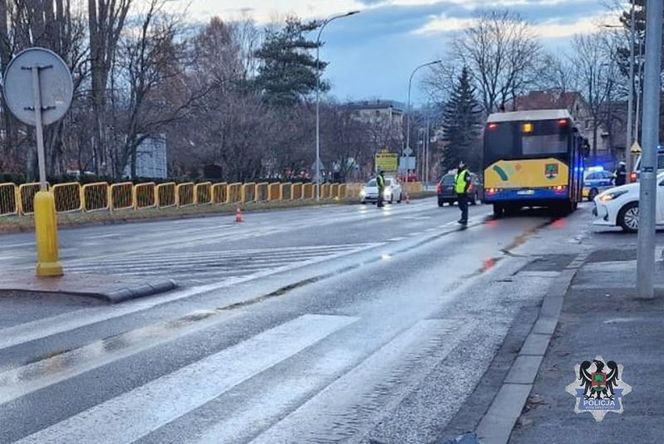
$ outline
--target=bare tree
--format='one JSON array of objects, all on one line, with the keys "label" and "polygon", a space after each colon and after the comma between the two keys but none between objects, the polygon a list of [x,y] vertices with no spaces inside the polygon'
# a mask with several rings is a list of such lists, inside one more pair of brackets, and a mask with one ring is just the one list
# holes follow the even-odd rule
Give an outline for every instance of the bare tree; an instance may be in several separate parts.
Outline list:
[{"label": "bare tree", "polygon": [[520,15],[506,10],[482,12],[478,17],[476,24],[466,30],[454,43],[454,53],[463,66],[469,67],[481,97],[483,106],[485,112],[492,112],[499,108],[503,108],[519,94],[524,92],[534,80],[537,63],[542,51],[541,46],[528,23]]},{"label": "bare tree", "polygon": [[611,44],[611,39],[607,39],[605,32],[585,35],[576,35],[573,40],[575,54],[573,63],[576,75],[580,80],[582,93],[588,105],[592,120],[592,133],[593,141],[592,146],[593,156],[597,157],[598,131],[602,123],[602,112],[606,105],[615,98],[619,68],[614,58],[616,53]]},{"label": "bare tree", "polygon": [[88,26],[90,46],[91,89],[95,135],[94,143],[96,152],[95,165],[97,172],[106,173],[109,166],[106,152],[107,132],[105,115],[108,97],[108,89],[109,78],[116,53],[117,46],[133,0],[88,0]]}]

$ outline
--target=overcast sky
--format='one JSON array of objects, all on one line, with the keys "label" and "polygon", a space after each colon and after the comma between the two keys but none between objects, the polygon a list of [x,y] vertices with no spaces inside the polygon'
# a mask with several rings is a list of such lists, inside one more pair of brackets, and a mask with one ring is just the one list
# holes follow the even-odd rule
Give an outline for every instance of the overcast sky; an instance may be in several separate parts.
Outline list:
[{"label": "overcast sky", "polygon": [[[191,0],[191,13],[198,20],[206,21],[215,15],[227,20],[248,16],[262,24],[293,14],[306,18],[323,18],[353,10],[361,10],[361,14],[336,21],[328,26],[324,32],[325,45],[320,57],[330,63],[325,76],[332,84],[331,94],[342,100],[379,98],[406,101],[408,81],[412,69],[419,64],[444,56],[452,35],[467,26],[478,9],[492,7],[506,7],[518,12],[533,22],[547,49],[562,53],[566,52],[569,39],[574,33],[595,31],[597,24],[616,21],[608,17],[607,0]],[[415,103],[427,100],[414,81],[413,95]]]}]

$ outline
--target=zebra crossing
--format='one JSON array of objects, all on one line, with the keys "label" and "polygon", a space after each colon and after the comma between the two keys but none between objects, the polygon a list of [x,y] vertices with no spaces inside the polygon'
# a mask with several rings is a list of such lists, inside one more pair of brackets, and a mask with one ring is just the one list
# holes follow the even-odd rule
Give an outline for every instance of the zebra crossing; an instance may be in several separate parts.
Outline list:
[{"label": "zebra crossing", "polygon": [[[384,243],[357,243],[353,244],[318,245],[278,248],[225,250],[221,251],[173,252],[127,252],[93,260],[85,258],[66,261],[66,273],[118,275],[139,278],[166,278],[174,280],[182,286],[192,286],[235,279],[247,279],[288,270],[294,267],[301,267],[353,254],[382,245]],[[31,269],[33,265],[20,267],[13,267],[22,270]]]},{"label": "zebra crossing", "polygon": [[[331,341],[334,350],[353,349],[352,344],[343,344],[343,333],[350,328],[362,328],[363,319],[357,316],[322,314],[304,314],[274,326],[168,373],[97,403],[22,436],[15,436],[6,421],[7,416],[0,414],[0,441],[24,443],[81,443],[182,442],[211,443],[244,442],[269,443],[334,442],[364,435],[401,402],[408,392],[436,365],[440,363],[473,327],[473,321],[457,319],[423,319],[397,334],[382,340],[382,345],[369,353],[324,353],[308,366],[305,372],[289,376],[288,372],[280,372],[279,380],[267,385],[260,378],[277,367],[293,365],[314,349],[323,348]],[[31,394],[42,394],[55,389],[64,381],[74,380],[93,368],[107,366],[158,345],[158,340],[136,347],[130,344],[118,353],[106,355],[107,344],[99,342],[0,373],[0,409],[13,405]],[[215,422],[204,428],[194,428],[176,436],[164,432],[175,423],[199,414],[209,420],[208,415],[199,412],[212,402],[233,402],[229,392],[253,385],[255,394],[243,399],[244,408],[231,409],[231,414],[215,417]],[[127,333],[128,338],[144,337],[146,331]],[[148,326],[155,338],[160,336],[158,327]],[[227,322],[226,317],[215,322]]]}]

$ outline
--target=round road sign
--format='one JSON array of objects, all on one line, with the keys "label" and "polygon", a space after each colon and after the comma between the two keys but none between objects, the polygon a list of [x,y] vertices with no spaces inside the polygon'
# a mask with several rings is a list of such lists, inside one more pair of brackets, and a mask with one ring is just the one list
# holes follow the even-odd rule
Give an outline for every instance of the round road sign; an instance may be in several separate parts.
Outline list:
[{"label": "round road sign", "polygon": [[53,51],[42,48],[31,48],[21,52],[12,59],[5,72],[3,90],[6,103],[11,112],[22,122],[32,126],[36,126],[36,118],[34,106],[33,71],[38,68],[42,108],[42,121],[44,125],[49,125],[61,119],[67,112],[71,104],[73,96],[73,80],[69,69],[65,62]]}]

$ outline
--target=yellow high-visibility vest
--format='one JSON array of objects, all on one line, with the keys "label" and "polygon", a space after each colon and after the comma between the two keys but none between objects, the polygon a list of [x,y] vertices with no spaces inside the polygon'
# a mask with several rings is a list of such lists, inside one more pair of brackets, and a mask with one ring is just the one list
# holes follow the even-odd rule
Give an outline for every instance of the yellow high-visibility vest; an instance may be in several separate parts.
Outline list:
[{"label": "yellow high-visibility vest", "polygon": [[468,170],[464,170],[462,171],[456,175],[455,180],[455,192],[458,194],[464,194],[466,191],[466,179],[468,172]]}]

